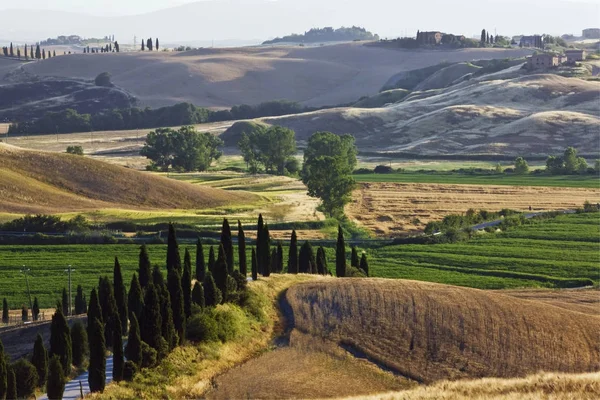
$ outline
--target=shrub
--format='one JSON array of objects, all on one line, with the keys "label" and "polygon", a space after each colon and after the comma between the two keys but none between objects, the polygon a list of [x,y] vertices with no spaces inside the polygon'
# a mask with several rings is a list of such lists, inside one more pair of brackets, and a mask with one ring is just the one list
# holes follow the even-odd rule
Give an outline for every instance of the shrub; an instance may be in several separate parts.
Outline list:
[{"label": "shrub", "polygon": [[361,270],[358,268],[351,266],[347,266],[346,268],[346,272],[345,277],[356,278],[362,278],[366,277],[365,273]]},{"label": "shrub", "polygon": [[94,82],[96,86],[107,87],[113,87],[113,85],[111,81],[111,74],[107,72],[102,72],[104,73],[100,73],[95,79]]},{"label": "shrub", "polygon": [[359,168],[355,170],[354,169],[353,174],[370,174],[374,172],[374,170],[367,168]]},{"label": "shrub", "polygon": [[235,338],[241,330],[241,328],[243,317],[239,308],[232,306],[222,307],[215,310],[215,318],[218,330],[218,339],[225,343]]},{"label": "shrub", "polygon": [[202,312],[195,314],[187,321],[187,327],[186,332],[188,340],[199,342],[213,342],[219,340],[219,331],[213,309],[204,309]]},{"label": "shrub", "polygon": [[374,173],[381,174],[385,174],[394,172],[393,168],[391,166],[383,165],[379,165],[375,167],[374,172]]},{"label": "shrub", "polygon": [[70,154],[83,156],[84,155],[84,151],[82,146],[68,146],[66,150],[66,153]]},{"label": "shrub", "polygon": [[32,397],[35,391],[38,381],[38,375],[35,367],[28,361],[24,359],[20,359],[13,364],[13,368],[16,376],[17,392],[17,398],[28,398]]},{"label": "shrub", "polygon": [[301,167],[300,162],[295,158],[291,158],[286,161],[285,165],[285,169],[289,175],[295,175],[300,171]]},{"label": "shrub", "polygon": [[142,341],[142,368],[151,368],[155,366],[157,362],[157,351],[146,343]]},{"label": "shrub", "polygon": [[124,365],[123,372],[123,379],[126,381],[131,382],[138,371],[138,368],[136,364],[132,361],[126,361]]}]

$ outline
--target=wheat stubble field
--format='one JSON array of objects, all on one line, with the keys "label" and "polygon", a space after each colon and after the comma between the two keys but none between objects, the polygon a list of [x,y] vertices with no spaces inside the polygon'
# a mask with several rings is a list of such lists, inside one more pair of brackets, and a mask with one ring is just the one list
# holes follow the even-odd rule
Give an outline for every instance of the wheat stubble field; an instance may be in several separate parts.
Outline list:
[{"label": "wheat stubble field", "polygon": [[379,236],[397,236],[421,231],[428,222],[441,220],[445,215],[465,213],[468,209],[495,211],[509,209],[526,212],[531,205],[533,212],[579,208],[586,200],[595,203],[600,201],[600,189],[520,186],[468,185],[412,183],[381,183],[362,183],[353,194],[353,201],[347,206],[346,211],[349,217]]}]

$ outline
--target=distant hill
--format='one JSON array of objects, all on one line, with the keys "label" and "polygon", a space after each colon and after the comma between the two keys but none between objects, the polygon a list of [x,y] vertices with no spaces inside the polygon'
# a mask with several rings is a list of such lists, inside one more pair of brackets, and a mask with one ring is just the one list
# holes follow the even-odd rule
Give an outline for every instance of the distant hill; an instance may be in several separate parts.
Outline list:
[{"label": "distant hill", "polygon": [[277,38],[263,42],[263,45],[282,43],[312,43],[335,42],[369,40],[379,40],[379,36],[368,31],[361,27],[353,27],[355,26],[349,28],[343,27],[336,29],[329,27],[320,29],[318,28],[313,28],[303,34],[294,34]]},{"label": "distant hill", "polygon": [[82,156],[26,150],[0,143],[0,212],[13,213],[47,213],[66,212],[107,208],[146,209],[196,209],[209,208],[253,200],[253,195],[242,192],[231,192],[179,182],[174,180],[117,166]]}]

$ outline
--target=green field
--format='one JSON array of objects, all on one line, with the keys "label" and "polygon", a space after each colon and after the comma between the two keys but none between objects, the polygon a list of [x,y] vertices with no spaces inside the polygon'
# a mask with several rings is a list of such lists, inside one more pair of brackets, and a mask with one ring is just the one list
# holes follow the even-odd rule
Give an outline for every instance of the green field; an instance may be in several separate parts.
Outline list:
[{"label": "green field", "polygon": [[405,172],[401,173],[381,174],[355,174],[354,177],[357,182],[380,182],[403,183],[428,183],[451,184],[497,185],[524,186],[566,187],[587,188],[600,188],[600,178],[596,175],[579,175],[561,176],[539,175],[509,175],[505,174],[491,175],[473,175],[447,172],[449,173],[440,172],[434,173],[412,172]]},{"label": "green field", "polygon": [[[573,286],[573,279],[591,279],[596,287],[600,282],[600,213],[565,215],[516,228],[507,232],[495,234],[482,234],[467,242],[452,244],[420,245],[391,245],[373,248],[365,245],[372,276],[378,277],[422,280],[485,289],[496,289],[526,287],[558,287]],[[26,246],[0,246],[0,297],[7,297],[12,309],[28,303],[24,276],[19,271],[23,265],[31,269],[30,283],[32,295],[38,297],[42,307],[51,307],[59,297],[62,290],[67,284],[66,266],[70,264],[76,269],[73,275],[73,285],[82,284],[87,294],[102,275],[112,275],[114,257],[118,255],[127,283],[137,268],[139,245],[86,245]],[[166,245],[148,245],[151,262],[161,265],[165,265]],[[331,246],[326,249],[330,272],[335,270],[335,249]],[[195,246],[181,244],[180,249],[182,253],[187,246],[194,258]],[[287,247],[284,247],[284,265],[287,261]],[[209,250],[205,245],[205,258]]]}]

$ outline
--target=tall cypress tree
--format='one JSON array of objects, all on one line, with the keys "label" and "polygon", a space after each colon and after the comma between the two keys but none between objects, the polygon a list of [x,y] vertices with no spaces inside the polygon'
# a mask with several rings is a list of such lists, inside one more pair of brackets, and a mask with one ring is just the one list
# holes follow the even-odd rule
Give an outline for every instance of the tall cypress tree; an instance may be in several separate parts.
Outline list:
[{"label": "tall cypress tree", "polygon": [[269,229],[266,223],[262,231],[261,246],[261,251],[263,252],[262,256],[259,254],[259,261],[261,258],[264,260],[264,264],[261,268],[260,263],[258,267],[263,269],[263,276],[268,277],[271,273],[270,261],[271,253],[270,234]]},{"label": "tall cypress tree", "polygon": [[300,250],[299,259],[299,273],[316,273],[317,268],[315,259],[312,247],[307,240],[303,245]]},{"label": "tall cypress tree", "polygon": [[30,46],[30,58],[33,60],[35,58],[34,53],[33,46]]},{"label": "tall cypress tree", "polygon": [[283,271],[283,248],[281,242],[278,242],[277,249],[277,273],[282,273]]},{"label": "tall cypress tree", "polygon": [[297,239],[297,235],[294,229],[292,232],[289,250],[288,261],[288,273],[293,274],[297,274],[299,270],[298,267],[298,256]]},{"label": "tall cypress tree", "polygon": [[87,310],[85,299],[83,292],[83,288],[80,284],[77,287],[75,299],[75,313],[76,315],[80,315],[86,313],[86,308]]},{"label": "tall cypress tree", "polygon": [[257,259],[258,273],[263,274],[263,267],[264,261],[263,259],[264,251],[262,250],[263,244],[264,222],[262,214],[259,215],[257,226],[256,253]]},{"label": "tall cypress tree", "polygon": [[156,41],[155,48],[157,52],[159,49],[159,40],[160,39],[156,38]]},{"label": "tall cypress tree", "polygon": [[152,282],[151,271],[151,265],[146,245],[144,243],[140,249],[138,268],[138,273],[140,286],[144,289],[148,286],[148,284]]},{"label": "tall cypress tree", "polygon": [[4,399],[7,397],[8,381],[8,367],[6,363],[6,359],[4,351],[4,347],[2,342],[0,338],[0,399]]},{"label": "tall cypress tree", "polygon": [[199,238],[198,239],[196,245],[196,280],[199,282],[203,282],[206,273],[206,269],[204,256],[203,251],[203,246]]},{"label": "tall cypress tree", "polygon": [[215,306],[221,303],[222,299],[222,295],[216,284],[212,274],[210,271],[208,271],[204,280],[203,285],[205,300],[205,306],[208,307]]},{"label": "tall cypress tree", "polygon": [[181,258],[180,256],[178,243],[176,238],[176,234],[174,226],[171,222],[169,225],[168,239],[167,256],[167,270],[174,269],[181,275],[182,271]]},{"label": "tall cypress tree", "polygon": [[69,375],[71,371],[72,357],[72,346],[70,334],[70,329],[63,313],[61,307],[57,307],[56,311],[52,317],[51,325],[50,348],[50,355],[57,355],[60,359],[65,375]]},{"label": "tall cypress tree", "polygon": [[192,278],[191,273],[191,257],[187,247],[185,251],[184,262],[184,266],[183,273],[181,279],[181,284],[183,296],[183,302],[185,315],[188,319],[191,315],[191,302],[192,304],[191,296],[192,292],[191,283]]},{"label": "tall cypress tree", "polygon": [[357,268],[359,268],[360,264],[360,260],[358,256],[357,250],[355,246],[352,246],[351,249],[351,266]]},{"label": "tall cypress tree", "polygon": [[321,245],[317,251],[317,260],[316,258],[317,266],[317,272],[322,275],[327,275],[328,273],[328,269],[327,265],[326,254],[324,249]]},{"label": "tall cypress tree", "polygon": [[4,298],[3,301],[2,321],[4,324],[8,324],[9,322],[9,312],[7,300],[8,299]]},{"label": "tall cypress tree", "polygon": [[197,281],[196,280],[192,293],[192,302],[203,308],[205,307],[205,298],[203,286]]},{"label": "tall cypress tree", "polygon": [[[173,314],[170,294],[166,286],[163,290],[163,294],[161,298],[161,320],[162,318],[161,333],[162,337],[167,345],[169,350],[173,350],[177,345],[178,341],[179,341],[177,332],[174,325],[173,318]],[[161,351],[157,350],[160,359],[167,354],[162,354],[162,349]]]},{"label": "tall cypress tree", "polygon": [[48,373],[48,378],[47,395],[48,399],[52,400],[57,399],[62,399],[65,389],[66,384],[66,380],[65,375],[60,363],[60,359],[56,356],[53,356],[50,360],[49,364]]},{"label": "tall cypress tree", "polygon": [[107,277],[100,277],[98,296],[102,313],[102,320],[104,324],[105,334],[105,342],[107,347],[112,347],[113,331],[114,327],[113,325],[116,320],[112,317],[118,313],[118,311],[111,282]]},{"label": "tall cypress tree", "polygon": [[90,349],[90,357],[88,371],[88,380],[90,389],[92,393],[103,392],[105,387],[106,373],[106,346],[104,334],[104,329],[101,322],[97,318],[92,321],[88,321],[90,328],[89,343]]},{"label": "tall cypress tree", "polygon": [[369,268],[367,258],[365,253],[363,253],[360,262],[360,269],[364,271],[365,274],[368,278],[369,274]]},{"label": "tall cypress tree", "polygon": [[[38,374],[38,387],[44,387],[48,376],[48,353],[44,345],[42,336],[38,333],[36,340],[34,343],[33,352],[31,362],[35,367]],[[2,398],[1,394],[0,398]]]},{"label": "tall cypress tree", "polygon": [[481,42],[483,45],[486,41],[486,31],[484,28],[481,33],[480,43]]},{"label": "tall cypress tree", "polygon": [[38,299],[37,297],[34,297],[33,305],[32,307],[32,311],[33,321],[37,321],[39,319],[40,309]]},{"label": "tall cypress tree", "polygon": [[10,44],[10,57],[14,57],[14,51],[12,41]]},{"label": "tall cypress tree", "polygon": [[17,397],[17,390],[16,375],[13,367],[9,365],[7,365],[7,375],[6,398],[9,399],[16,399]]},{"label": "tall cypress tree", "polygon": [[140,332],[142,340],[158,352],[160,348],[162,333],[162,322],[160,298],[156,288],[154,284],[149,284],[146,290],[144,301],[144,307],[142,315]]},{"label": "tall cypress tree", "polygon": [[[186,316],[184,309],[184,301],[183,290],[181,284],[181,278],[179,272],[173,268],[168,273],[167,282],[168,290],[170,294],[173,317],[173,322],[178,335],[179,335],[179,344],[183,344],[185,337]],[[189,281],[187,286],[190,286]]]},{"label": "tall cypress tree", "polygon": [[227,267],[227,270],[230,275],[233,274],[234,266],[234,255],[232,237],[231,229],[227,217],[223,221],[221,236],[221,244],[225,251]]},{"label": "tall cypress tree", "polygon": [[228,294],[227,291],[227,280],[228,274],[226,256],[224,248],[222,244],[219,247],[219,253],[214,269],[214,279],[218,289],[221,291],[222,297],[222,303],[226,302]]},{"label": "tall cypress tree", "polygon": [[158,294],[160,296],[163,287],[165,283],[163,274],[159,266],[155,265],[153,269],[152,276],[152,283],[153,283]]},{"label": "tall cypress tree", "polygon": [[128,302],[127,293],[123,278],[120,264],[117,257],[115,257],[115,262],[113,274],[114,294],[117,307],[118,317],[121,324],[121,334],[127,332],[128,308]]},{"label": "tall cypress tree", "polygon": [[88,353],[88,336],[85,328],[82,322],[78,321],[73,324],[71,331],[72,353],[73,360],[73,364],[77,367],[82,367],[84,363],[86,357]]},{"label": "tall cypress tree", "polygon": [[62,311],[65,316],[67,316],[70,314],[69,311],[69,300],[67,292],[65,288],[63,288],[62,295],[62,299],[61,303],[62,307]]},{"label": "tall cypress tree", "polygon": [[239,268],[240,272],[242,276],[247,277],[247,268],[246,247],[245,234],[242,225],[238,219],[238,246]]},{"label": "tall cypress tree", "polygon": [[274,248],[271,253],[270,262],[270,270],[274,273],[278,272],[277,271],[277,260],[278,262],[277,255],[277,250],[278,249]]},{"label": "tall cypress tree", "polygon": [[129,334],[127,344],[125,350],[125,355],[128,361],[132,361],[139,367],[141,366],[142,358],[142,344],[139,325],[138,320],[135,314],[131,313],[130,316],[130,321]]},{"label": "tall cypress tree", "polygon": [[344,237],[342,229],[340,224],[338,227],[338,236],[336,250],[336,277],[346,277],[346,263],[345,244]]},{"label": "tall cypress tree", "polygon": [[98,296],[95,287],[91,292],[88,310],[87,312],[88,330],[88,336],[90,336],[90,332],[89,330],[91,327],[90,322],[98,319],[103,324],[102,311],[100,304]]},{"label": "tall cypress tree", "polygon": [[[121,321],[115,321],[115,328],[113,334],[113,380],[116,382],[120,382],[123,378],[124,356],[122,336],[122,332],[121,328],[122,324]],[[117,315],[113,318],[119,318],[119,315]]]},{"label": "tall cypress tree", "polygon": [[129,313],[133,313],[139,321],[143,310],[143,296],[141,286],[139,282],[136,274],[134,273],[131,280],[130,287],[128,295],[128,309]]},{"label": "tall cypress tree", "polygon": [[252,248],[251,257],[251,268],[252,280],[255,281],[258,279],[258,272],[257,259],[256,252],[255,248]]},{"label": "tall cypress tree", "polygon": [[214,269],[216,262],[214,248],[215,247],[211,246],[209,251],[208,266],[208,270],[212,273],[214,273]]}]

